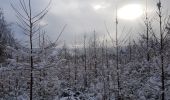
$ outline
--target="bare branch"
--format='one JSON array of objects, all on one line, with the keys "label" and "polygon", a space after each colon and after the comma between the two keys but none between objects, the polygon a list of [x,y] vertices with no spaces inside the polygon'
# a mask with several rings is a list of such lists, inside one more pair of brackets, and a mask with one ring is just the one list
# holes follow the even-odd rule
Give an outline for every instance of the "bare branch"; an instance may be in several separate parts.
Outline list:
[{"label": "bare branch", "polygon": [[44,14],[40,16],[36,16],[39,18],[36,18],[36,20],[32,22],[35,26],[35,23],[39,22],[48,12],[48,9],[47,11],[43,13]]},{"label": "bare branch", "polygon": [[114,43],[114,39],[112,38],[110,33],[107,27],[106,22],[105,24],[105,28],[108,35],[111,41],[113,46],[116,45]]},{"label": "bare branch", "polygon": [[24,15],[23,15],[16,9],[12,3],[11,2],[11,6],[18,15],[22,17],[21,18],[26,20],[29,21],[29,18],[28,20],[25,16],[24,18]]},{"label": "bare branch", "polygon": [[21,6],[20,6],[23,11],[24,11],[28,18],[30,17],[27,10],[25,3],[25,0],[19,0]]},{"label": "bare branch", "polygon": [[39,13],[32,18],[33,19],[38,18],[36,17],[41,16],[45,14],[45,12],[47,12],[50,5],[52,1],[53,0],[50,0],[50,1],[47,6],[46,8],[45,8]]},{"label": "bare branch", "polygon": [[59,35],[54,43],[57,43],[62,34],[67,26],[67,24],[66,24],[61,31]]}]

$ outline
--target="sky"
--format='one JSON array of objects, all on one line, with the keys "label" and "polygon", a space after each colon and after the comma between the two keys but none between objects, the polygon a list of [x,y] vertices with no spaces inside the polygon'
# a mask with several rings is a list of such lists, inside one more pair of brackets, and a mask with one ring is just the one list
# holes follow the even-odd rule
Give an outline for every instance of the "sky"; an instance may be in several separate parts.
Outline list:
[{"label": "sky", "polygon": [[[95,29],[95,31],[99,40],[101,40],[105,37],[106,39],[108,36],[106,29],[106,26],[113,39],[115,39],[115,26],[116,6],[118,11],[125,6],[131,4],[141,5],[143,13],[146,5],[146,0],[52,0],[52,3],[51,3],[49,12],[41,22],[42,25],[48,25],[43,29],[44,30],[51,40],[55,40],[59,34],[65,24],[67,24],[67,26],[62,35],[60,39],[60,43],[66,42],[66,44],[70,45],[74,45],[74,41],[76,38],[78,46],[79,45],[81,45],[83,41],[83,36],[86,34],[88,38],[89,37],[93,35]],[[130,20],[118,18],[119,22],[118,27],[118,36],[120,40],[122,40],[131,36],[132,38],[136,38],[139,34],[138,33],[143,31],[144,29],[145,31],[144,22],[144,15],[140,15],[139,17],[132,20]],[[26,40],[27,37],[22,34],[22,30],[14,24],[18,21],[15,15],[16,15],[13,9],[11,8],[10,3],[13,3],[17,7],[19,3],[18,0],[0,0],[0,7],[3,8],[6,20],[9,22],[7,23],[13,23],[13,27],[12,27],[16,37],[17,38],[22,41]],[[32,6],[35,14],[36,13],[42,10],[48,4],[49,0],[32,0]],[[149,17],[154,19],[154,17],[156,13],[156,4],[158,0],[148,0],[148,9]],[[168,12],[169,6],[167,5],[170,5],[170,0],[163,0],[164,11]]]}]

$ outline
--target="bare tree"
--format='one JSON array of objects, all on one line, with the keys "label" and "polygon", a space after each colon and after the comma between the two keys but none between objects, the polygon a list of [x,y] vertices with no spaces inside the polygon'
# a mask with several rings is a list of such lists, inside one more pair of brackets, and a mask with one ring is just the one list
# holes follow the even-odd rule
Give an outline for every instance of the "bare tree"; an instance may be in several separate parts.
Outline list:
[{"label": "bare tree", "polygon": [[169,23],[170,15],[169,17],[164,19],[163,12],[162,2],[163,1],[159,0],[157,4],[158,12],[157,12],[159,19],[159,34],[160,34],[159,38],[157,38],[159,46],[160,61],[161,65],[160,63],[161,73],[161,98],[162,96],[161,100],[165,100],[165,98],[166,100],[165,95],[166,86],[165,88],[166,84],[165,86],[166,75],[166,71],[165,68],[166,70],[165,66],[166,67],[165,63],[166,65],[165,60],[166,62],[165,52],[167,47],[165,46],[167,46],[167,42],[169,33]]},{"label": "bare tree", "polygon": [[131,38],[129,38],[129,47],[128,45],[129,51],[129,61],[133,60],[132,59],[132,49]]},{"label": "bare tree", "polygon": [[78,71],[77,66],[78,62],[77,59],[78,61],[77,56],[78,58],[77,49],[77,42],[75,37],[74,51],[74,83],[76,88],[77,82],[77,77],[78,79],[77,75],[78,77]]},{"label": "bare tree", "polygon": [[118,100],[121,100],[121,96],[120,87],[120,75],[119,62],[119,48],[118,35],[118,20],[117,11],[117,7],[116,10],[116,24],[115,22],[116,26],[116,66],[117,70],[116,68],[117,76],[117,81],[118,95]]},{"label": "bare tree", "polygon": [[87,87],[88,83],[87,85],[87,58],[86,45],[86,35],[84,35],[84,72],[85,70],[84,77],[84,87]]},{"label": "bare tree", "polygon": [[14,10],[18,19],[19,19],[20,23],[17,25],[22,29],[23,29],[25,36],[26,34],[29,38],[30,50],[30,100],[33,100],[33,70],[34,66],[33,53],[33,38],[36,33],[40,30],[39,24],[40,22],[48,12],[49,10],[49,6],[51,2],[51,0],[50,1],[48,5],[43,10],[39,12],[34,15],[33,12],[32,3],[31,5],[31,0],[28,0],[28,4],[26,1],[27,0],[19,0],[19,7],[21,8],[20,10],[15,7],[14,4],[11,3],[11,6]]},{"label": "bare tree", "polygon": [[95,77],[96,79],[98,75],[97,74],[97,49],[96,44],[97,46],[96,41],[96,32],[94,30],[94,37],[92,38],[94,38],[93,42],[94,50],[94,69]]},{"label": "bare tree", "polygon": [[145,20],[146,30],[146,37],[147,51],[147,61],[150,61],[149,46],[149,24],[148,11],[148,3],[147,5],[148,1],[146,0],[146,11],[144,12],[146,12],[145,16]]},{"label": "bare tree", "polygon": [[162,5],[161,0],[159,0],[158,4],[157,2],[158,12],[159,20],[160,34],[160,49],[161,63],[161,84],[162,82],[161,90],[162,94],[161,92],[162,100],[165,100],[165,79],[164,64],[164,59],[163,52],[164,46],[163,42],[165,42],[163,40],[164,36],[163,38],[162,24]]}]

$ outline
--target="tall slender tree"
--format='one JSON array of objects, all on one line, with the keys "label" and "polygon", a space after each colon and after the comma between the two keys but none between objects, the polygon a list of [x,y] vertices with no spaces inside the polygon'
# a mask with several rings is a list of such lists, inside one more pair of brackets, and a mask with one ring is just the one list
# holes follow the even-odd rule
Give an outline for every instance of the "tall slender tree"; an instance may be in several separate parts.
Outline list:
[{"label": "tall slender tree", "polygon": [[163,54],[164,48],[164,37],[163,33],[164,35],[162,28],[162,4],[161,0],[159,0],[158,4],[157,2],[158,11],[159,21],[160,35],[160,52],[161,66],[161,84],[162,82],[161,87],[161,94],[162,100],[165,100],[165,78],[164,63],[164,54],[163,56],[164,52]]},{"label": "tall slender tree", "polygon": [[94,38],[93,42],[94,50],[94,69],[95,77],[96,79],[98,75],[97,74],[97,49],[96,44],[97,46],[96,41],[96,31],[94,29],[94,37],[92,38]]},{"label": "tall slender tree", "polygon": [[30,50],[30,100],[33,100],[33,71],[34,67],[33,50],[33,38],[36,33],[40,30],[39,24],[40,22],[48,12],[50,3],[51,3],[51,0],[50,1],[48,5],[41,11],[35,14],[33,14],[33,10],[34,11],[32,7],[31,0],[27,0],[29,1],[27,3],[26,0],[19,0],[19,7],[21,8],[20,10],[16,8],[12,2],[11,5],[11,6],[14,10],[18,19],[19,19],[20,23],[20,24],[17,25],[22,29],[23,29],[25,36],[26,34],[29,38]]},{"label": "tall slender tree", "polygon": [[119,48],[118,35],[118,20],[117,11],[117,7],[116,10],[116,23],[115,21],[116,29],[116,66],[117,70],[116,68],[117,78],[117,82],[118,96],[118,100],[121,100],[121,96],[120,85],[120,74],[119,61]]},{"label": "tall slender tree", "polygon": [[148,0],[146,0],[146,5],[145,18],[146,32],[146,38],[147,52],[147,61],[150,61],[149,46],[149,24],[148,11]]},{"label": "tall slender tree", "polygon": [[77,55],[77,42],[75,37],[74,51],[74,81],[75,89],[77,84],[77,80],[78,76],[77,78],[78,73],[77,66],[78,62],[76,61],[78,60],[77,57],[78,53]]},{"label": "tall slender tree", "polygon": [[87,57],[86,44],[86,35],[84,35],[84,87],[87,87],[88,83],[87,85]]}]

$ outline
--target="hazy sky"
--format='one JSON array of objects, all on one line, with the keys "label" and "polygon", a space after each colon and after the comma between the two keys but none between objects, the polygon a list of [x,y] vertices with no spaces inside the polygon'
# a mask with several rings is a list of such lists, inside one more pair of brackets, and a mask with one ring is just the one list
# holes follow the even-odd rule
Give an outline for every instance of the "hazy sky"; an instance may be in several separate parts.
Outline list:
[{"label": "hazy sky", "polygon": [[[72,45],[74,42],[74,38],[76,37],[79,44],[83,41],[83,35],[86,34],[89,36],[93,33],[94,30],[96,30],[96,34],[98,34],[99,39],[101,39],[105,36],[107,36],[105,25],[106,22],[107,27],[113,38],[114,38],[115,34],[115,10],[117,4],[118,10],[124,6],[130,4],[138,4],[142,6],[144,11],[145,5],[145,1],[147,0],[53,0],[51,4],[51,8],[49,12],[46,17],[42,20],[41,24],[48,24],[44,29],[52,40],[55,40],[60,32],[62,28],[67,23],[67,27],[64,32],[61,38],[59,39],[62,41],[66,41],[67,44]],[[133,20],[129,20],[119,19],[119,39],[124,38],[129,31],[132,33],[132,37],[136,34],[142,30],[144,30],[144,25],[143,23],[144,15],[143,15],[138,18]],[[16,19],[15,13],[10,6],[10,2],[12,2],[17,5],[18,4],[17,0],[0,0],[0,7],[4,9],[5,16],[8,22],[13,23],[17,22],[17,17]],[[35,12],[37,12],[44,8],[47,4],[49,0],[32,0],[33,8]],[[156,14],[156,2],[159,0],[148,0],[149,17],[150,16],[152,16]],[[22,39],[27,38],[22,35],[22,31],[14,25],[13,29],[17,37],[22,40]],[[169,9],[170,1],[170,0],[163,0],[164,9],[165,11]],[[123,34],[122,33],[122,29],[123,31],[124,29]]]}]

